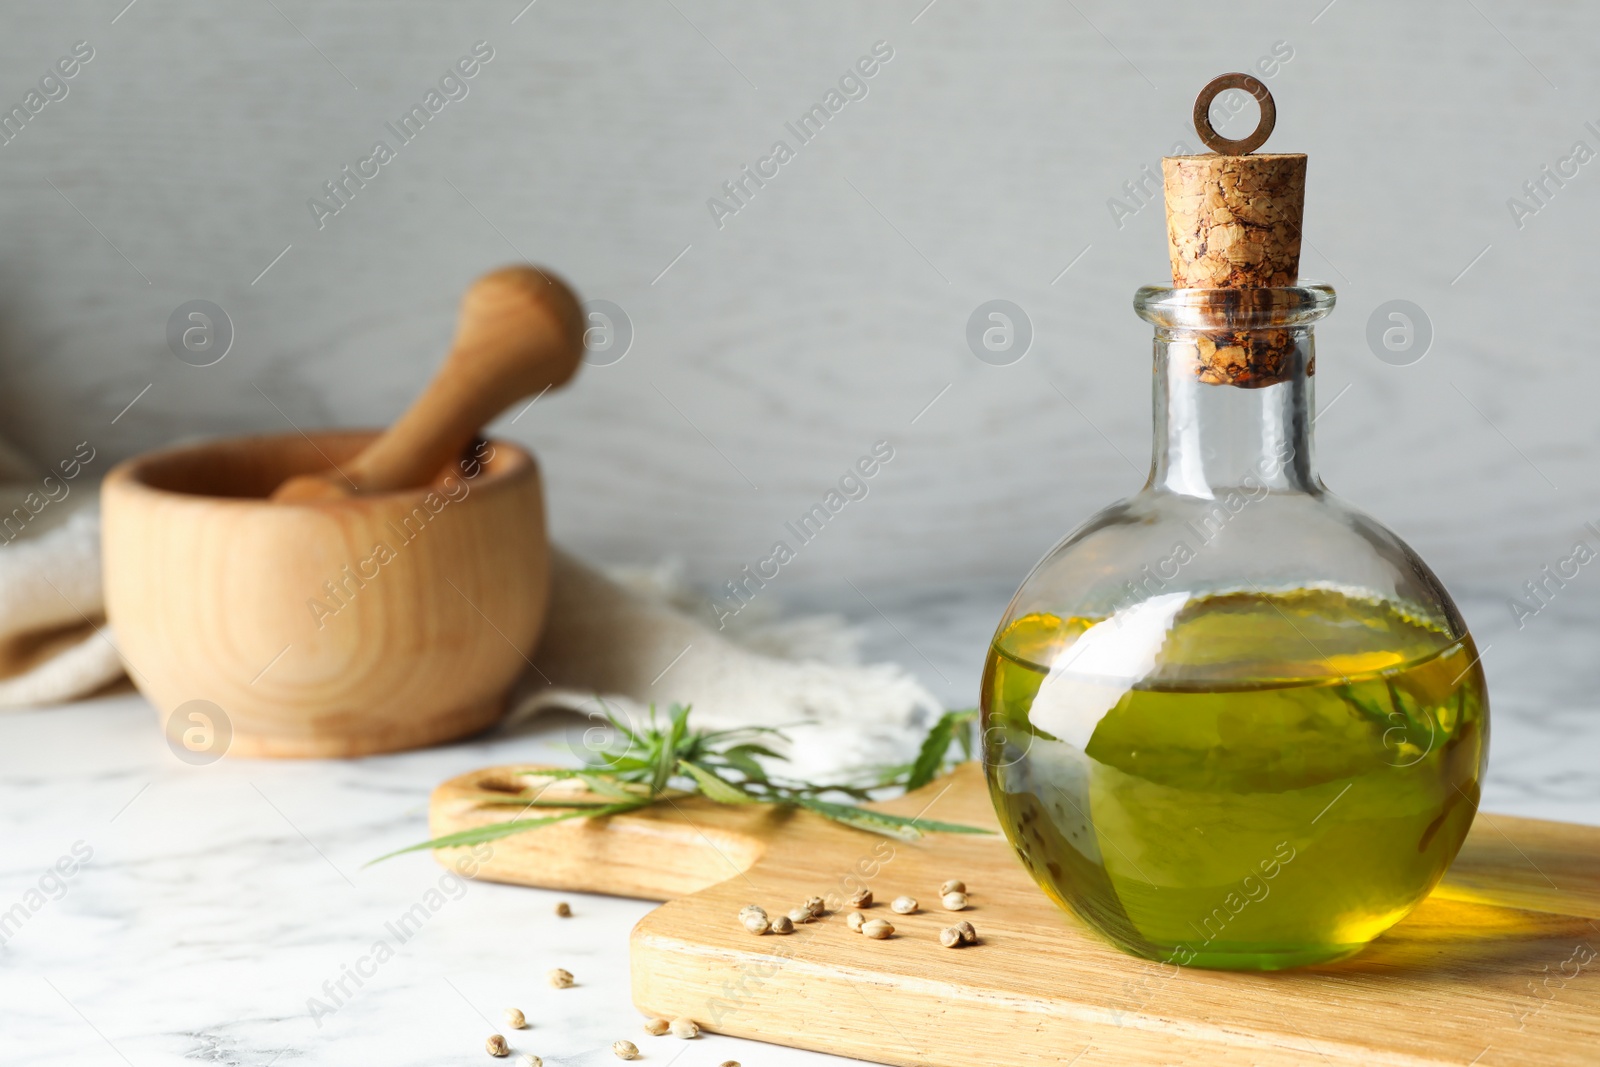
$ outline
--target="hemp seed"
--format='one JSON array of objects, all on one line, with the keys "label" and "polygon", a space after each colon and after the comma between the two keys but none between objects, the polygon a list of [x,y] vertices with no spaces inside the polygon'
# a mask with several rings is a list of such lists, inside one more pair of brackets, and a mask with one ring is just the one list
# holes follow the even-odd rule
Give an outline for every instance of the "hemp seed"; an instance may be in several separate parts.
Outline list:
[{"label": "hemp seed", "polygon": [[873,895],[871,889],[861,889],[852,894],[848,899],[847,903],[850,907],[858,909],[864,909],[870,907],[873,902]]},{"label": "hemp seed", "polygon": [[755,935],[765,934],[770,929],[771,925],[765,913],[753,912],[741,912],[741,923],[747,931]]},{"label": "hemp seed", "polygon": [[504,1019],[507,1026],[513,1029],[524,1029],[527,1025],[526,1018],[523,1012],[516,1008],[507,1008],[504,1013]]},{"label": "hemp seed", "polygon": [[684,1040],[690,1040],[698,1037],[700,1032],[698,1025],[695,1021],[687,1017],[680,1017],[673,1020],[670,1025],[672,1035]]},{"label": "hemp seed", "polygon": [[633,1042],[626,1040],[617,1040],[612,1047],[612,1051],[619,1059],[632,1060],[639,1058],[639,1050]]},{"label": "hemp seed", "polygon": [[509,1049],[505,1038],[498,1034],[493,1034],[486,1041],[486,1049],[489,1055],[499,1058],[509,1056]]},{"label": "hemp seed", "polygon": [[561,918],[571,917],[572,911],[569,902],[562,901],[557,904],[555,908],[555,914]]},{"label": "hemp seed", "polygon": [[853,911],[848,913],[846,922],[849,930],[856,933],[860,933],[867,920],[866,916],[861,911]]},{"label": "hemp seed", "polygon": [[864,923],[861,930],[867,937],[880,940],[889,938],[893,934],[895,929],[891,923],[882,919],[873,919]]},{"label": "hemp seed", "polygon": [[793,924],[803,924],[811,921],[814,917],[810,909],[802,905],[792,909],[787,913],[787,917]]},{"label": "hemp seed", "polygon": [[954,892],[965,893],[967,888],[964,882],[958,879],[950,879],[941,884],[939,892],[941,896]]},{"label": "hemp seed", "polygon": [[543,1062],[541,1058],[531,1053],[523,1055],[519,1062],[521,1067],[543,1067]]},{"label": "hemp seed", "polygon": [[969,944],[977,942],[977,935],[972,923],[964,920],[952,927],[959,932],[963,941]]},{"label": "hemp seed", "polygon": [[960,911],[968,908],[968,899],[965,893],[958,891],[953,891],[943,895],[941,902],[943,909],[950,911]]},{"label": "hemp seed", "polygon": [[905,915],[912,914],[918,910],[918,900],[909,896],[901,896],[894,899],[889,906],[894,913]]},{"label": "hemp seed", "polygon": [[654,1036],[660,1036],[666,1033],[670,1026],[669,1021],[664,1018],[657,1017],[647,1020],[644,1024],[644,1028],[646,1032]]},{"label": "hemp seed", "polygon": [[574,977],[568,970],[557,968],[548,972],[548,980],[551,986],[557,988],[568,988],[574,985]]},{"label": "hemp seed", "polygon": [[792,934],[796,926],[791,919],[786,915],[780,915],[770,923],[770,929],[773,934],[783,935]]},{"label": "hemp seed", "polygon": [[812,919],[823,917],[826,913],[826,904],[823,898],[814,896],[806,900],[803,905],[808,911]]},{"label": "hemp seed", "polygon": [[965,942],[960,930],[953,926],[942,929],[939,934],[939,941],[942,946],[948,948],[956,948]]}]

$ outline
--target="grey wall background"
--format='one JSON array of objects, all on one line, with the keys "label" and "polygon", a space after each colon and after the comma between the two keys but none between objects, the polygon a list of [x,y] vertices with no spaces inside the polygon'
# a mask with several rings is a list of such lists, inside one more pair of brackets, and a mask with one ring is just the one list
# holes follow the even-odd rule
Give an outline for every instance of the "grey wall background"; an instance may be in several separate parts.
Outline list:
[{"label": "grey wall background", "polygon": [[[1455,589],[1504,601],[1600,516],[1592,315],[1600,162],[1583,167],[1519,228],[1506,202],[1581,140],[1600,151],[1600,69],[1591,61],[1600,8],[1481,0],[1395,5],[1366,0],[1213,4],[894,2],[757,5],[720,0],[401,2],[86,0],[6,6],[0,44],[0,104],[10,107],[79,39],[96,55],[0,154],[0,431],[45,463],[89,439],[110,460],[187,435],[388,422],[424,384],[448,344],[459,290],[482,269],[526,256],[561,270],[585,296],[620,304],[636,331],[630,352],[500,428],[541,453],[557,537],[603,561],[684,557],[695,577],[717,584],[753,561],[878,438],[893,441],[896,457],[779,579],[780,587],[840,592],[980,582],[1010,587],[1048,546],[1091,511],[1141,483],[1148,454],[1148,329],[1129,308],[1133,289],[1166,273],[1159,200],[1116,225],[1107,201],[1183,140],[1195,91],[1211,76],[1292,49],[1268,81],[1280,108],[1273,148],[1311,153],[1304,274],[1336,284],[1341,305],[1319,334],[1320,449],[1327,482],[1408,538]],[[720,230],[705,202],[785,133],[879,39],[895,50],[868,88]],[[495,58],[321,230],[307,205],[481,39]],[[165,324],[176,306],[200,297],[226,308],[237,335],[226,359],[197,369],[168,351]],[[1031,316],[1036,339],[1020,363],[990,367],[967,350],[967,316],[991,298],[1012,299]],[[1380,362],[1364,338],[1374,308],[1399,297],[1423,307],[1435,334],[1427,357],[1408,367]]]}]

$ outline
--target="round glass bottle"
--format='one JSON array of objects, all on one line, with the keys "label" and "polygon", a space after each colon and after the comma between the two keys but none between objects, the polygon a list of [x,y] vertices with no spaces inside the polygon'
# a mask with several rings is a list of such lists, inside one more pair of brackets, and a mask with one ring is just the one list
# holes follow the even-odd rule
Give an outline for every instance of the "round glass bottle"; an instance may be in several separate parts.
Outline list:
[{"label": "round glass bottle", "polygon": [[1394,534],[1326,491],[1315,469],[1312,447],[1314,359],[1311,324],[1332,310],[1332,288],[1308,285],[1251,289],[1140,289],[1134,306],[1154,327],[1154,445],[1150,479],[1137,495],[1097,513],[1052,550],[1023,583],[1000,623],[987,659],[982,695],[987,776],[1002,826],[1029,870],[1050,896],[1130,953],[1185,965],[1269,971],[1351,955],[1407,914],[1432,889],[1456,855],[1475,814],[1487,749],[1488,701],[1475,647],[1452,600],[1424,562]]}]

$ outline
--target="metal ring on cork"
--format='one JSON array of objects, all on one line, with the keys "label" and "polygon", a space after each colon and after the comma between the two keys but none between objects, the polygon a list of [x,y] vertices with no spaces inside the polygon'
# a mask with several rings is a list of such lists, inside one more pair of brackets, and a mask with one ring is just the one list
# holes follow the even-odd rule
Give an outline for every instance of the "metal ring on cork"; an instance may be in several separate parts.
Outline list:
[{"label": "metal ring on cork", "polygon": [[[1219,76],[1208,83],[1201,91],[1194,104],[1193,121],[1198,136],[1207,147],[1220,155],[1245,155],[1264,145],[1275,128],[1276,112],[1274,100],[1264,83],[1253,76],[1242,73],[1227,73]],[[1229,89],[1240,89],[1249,93],[1258,103],[1260,116],[1256,129],[1247,137],[1236,140],[1224,138],[1211,125],[1209,110],[1214,99],[1222,92]]]}]

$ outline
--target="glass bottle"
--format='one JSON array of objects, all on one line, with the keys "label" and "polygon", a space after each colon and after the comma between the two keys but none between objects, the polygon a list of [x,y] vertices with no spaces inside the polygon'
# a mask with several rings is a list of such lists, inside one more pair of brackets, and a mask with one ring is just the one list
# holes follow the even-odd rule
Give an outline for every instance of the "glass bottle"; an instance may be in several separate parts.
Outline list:
[{"label": "glass bottle", "polygon": [[1150,477],[1141,492],[1094,515],[1046,555],[1010,602],[988,653],[982,691],[986,774],[1002,827],[1045,893],[1128,952],[1181,965],[1272,971],[1352,955],[1403,917],[1430,892],[1454,858],[1475,815],[1487,750],[1488,704],[1478,654],[1454,603],[1427,565],[1392,532],[1329,493],[1317,474],[1312,446],[1314,361],[1312,324],[1333,309],[1335,292],[1322,284],[1249,288],[1142,288],[1134,299],[1138,315],[1154,325],[1154,443]]}]

